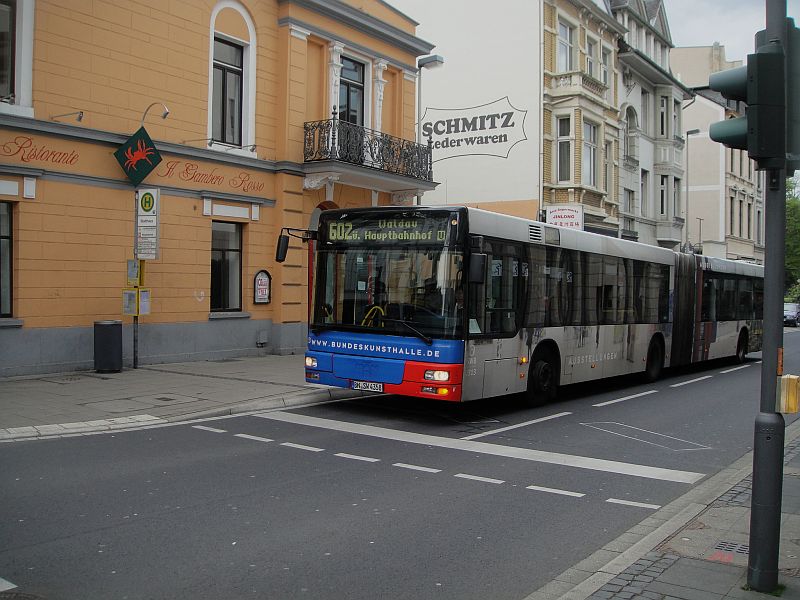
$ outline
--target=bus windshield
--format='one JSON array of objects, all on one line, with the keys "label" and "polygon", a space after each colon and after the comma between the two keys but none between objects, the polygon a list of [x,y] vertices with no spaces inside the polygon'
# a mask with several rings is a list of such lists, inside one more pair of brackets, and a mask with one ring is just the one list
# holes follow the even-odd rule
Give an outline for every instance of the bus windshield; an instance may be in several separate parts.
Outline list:
[{"label": "bus windshield", "polygon": [[415,336],[427,341],[433,338],[455,339],[463,337],[464,327],[462,276],[463,270],[463,252],[445,247],[398,246],[378,247],[350,246],[318,251],[317,258],[315,293],[310,325],[312,329],[332,328],[406,336]]}]

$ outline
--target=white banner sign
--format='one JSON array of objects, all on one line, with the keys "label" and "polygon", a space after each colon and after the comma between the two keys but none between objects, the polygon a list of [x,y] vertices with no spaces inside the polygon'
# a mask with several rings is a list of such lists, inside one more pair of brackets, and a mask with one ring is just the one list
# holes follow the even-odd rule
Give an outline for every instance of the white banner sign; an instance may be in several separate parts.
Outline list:
[{"label": "white banner sign", "polygon": [[584,214],[582,205],[559,205],[555,206],[546,206],[546,222],[553,225],[570,228],[583,229],[584,221],[583,216]]}]

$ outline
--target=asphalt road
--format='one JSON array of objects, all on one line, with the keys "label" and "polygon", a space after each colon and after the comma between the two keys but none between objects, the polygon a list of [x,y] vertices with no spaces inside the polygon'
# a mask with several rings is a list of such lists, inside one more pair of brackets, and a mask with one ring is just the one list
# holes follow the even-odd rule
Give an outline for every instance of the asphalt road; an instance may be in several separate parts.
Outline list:
[{"label": "asphalt road", "polygon": [[[248,598],[386,598],[521,599],[749,450],[759,395],[759,354],[740,367],[725,362],[667,374],[658,383],[645,385],[631,378],[565,389],[559,403],[527,410],[511,399],[452,406],[388,396],[171,427],[93,436],[0,445],[0,578],[13,582],[21,591],[50,599],[119,598],[219,599]],[[786,329],[786,372],[800,372],[800,336]]]}]

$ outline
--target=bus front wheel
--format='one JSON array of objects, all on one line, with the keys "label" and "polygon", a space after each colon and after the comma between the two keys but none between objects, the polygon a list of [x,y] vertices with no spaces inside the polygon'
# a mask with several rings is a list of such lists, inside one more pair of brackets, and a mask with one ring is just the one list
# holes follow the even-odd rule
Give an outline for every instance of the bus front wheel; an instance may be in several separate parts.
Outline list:
[{"label": "bus front wheel", "polygon": [[654,382],[660,377],[664,364],[664,351],[659,339],[653,338],[650,343],[647,354],[646,366],[644,374],[646,382]]},{"label": "bus front wheel", "polygon": [[739,336],[737,343],[735,358],[735,363],[741,364],[745,362],[748,351],[748,338],[746,330],[742,330]]},{"label": "bus front wheel", "polygon": [[557,394],[558,384],[558,363],[551,352],[545,351],[546,352],[537,353],[531,361],[529,376],[527,396],[527,401],[530,406],[539,406],[555,400]]}]

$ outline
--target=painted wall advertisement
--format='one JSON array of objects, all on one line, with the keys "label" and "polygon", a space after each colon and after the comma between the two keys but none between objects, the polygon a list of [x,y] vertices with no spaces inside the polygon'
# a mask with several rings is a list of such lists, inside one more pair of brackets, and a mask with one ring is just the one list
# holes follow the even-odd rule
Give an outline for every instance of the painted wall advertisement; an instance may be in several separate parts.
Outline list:
[{"label": "painted wall advertisement", "polygon": [[[432,142],[434,180],[440,184],[436,190],[424,193],[422,204],[484,203],[498,201],[538,200],[540,196],[541,50],[541,3],[524,0],[505,0],[502,12],[515,18],[503,20],[502,27],[487,27],[482,3],[459,0],[393,0],[391,5],[419,23],[416,35],[436,45],[432,53],[443,56],[444,62],[438,69],[420,69],[417,82],[421,89],[420,123],[422,143]],[[458,27],[452,26],[457,15],[471,15],[458,20]]]}]

